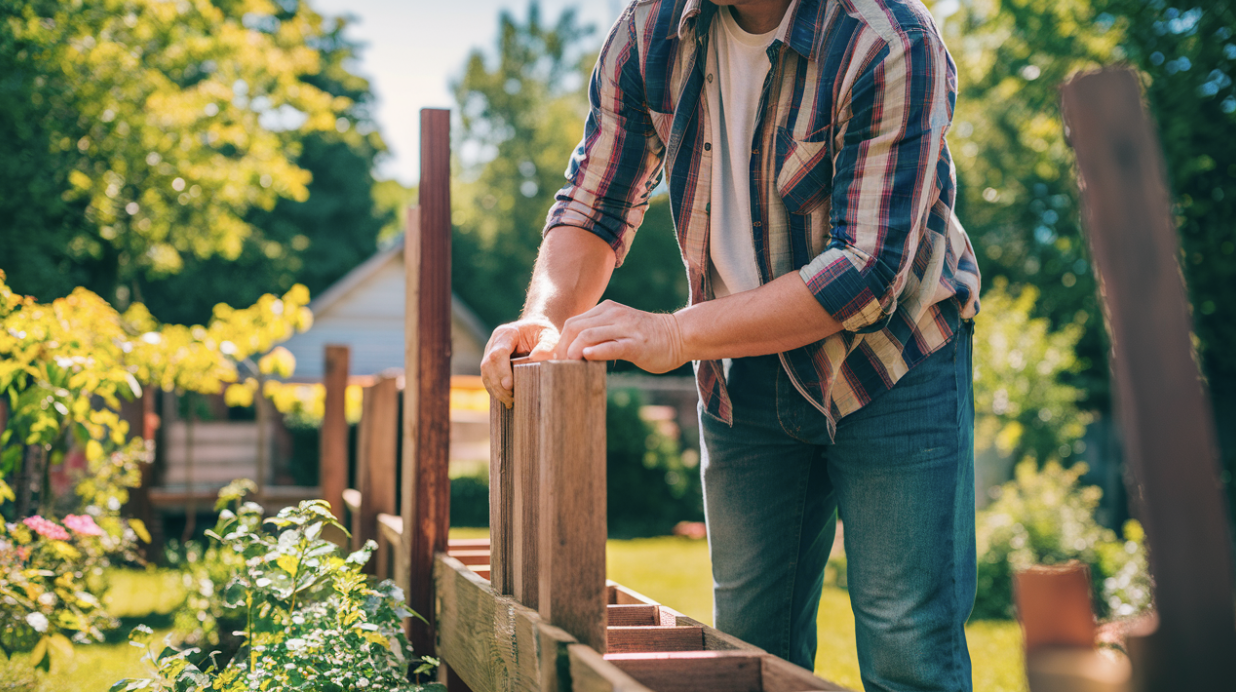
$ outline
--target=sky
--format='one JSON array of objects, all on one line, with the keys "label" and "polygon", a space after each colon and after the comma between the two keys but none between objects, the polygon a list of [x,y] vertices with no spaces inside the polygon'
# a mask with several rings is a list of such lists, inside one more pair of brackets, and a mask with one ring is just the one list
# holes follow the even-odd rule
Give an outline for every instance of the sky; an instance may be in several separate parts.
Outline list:
[{"label": "sky", "polygon": [[[510,10],[520,22],[526,18],[530,0],[311,0],[312,7],[327,16],[350,14],[355,18],[347,33],[350,38],[361,43],[359,73],[369,79],[377,98],[376,119],[390,151],[375,172],[379,179],[396,179],[407,186],[415,183],[419,176],[419,109],[427,107],[454,107],[448,84],[461,75],[468,54],[476,47],[491,52],[496,44],[499,10]],[[621,0],[540,0],[542,21],[553,23],[565,7],[575,6],[583,23],[597,27],[591,38],[598,45],[625,3]]]}]

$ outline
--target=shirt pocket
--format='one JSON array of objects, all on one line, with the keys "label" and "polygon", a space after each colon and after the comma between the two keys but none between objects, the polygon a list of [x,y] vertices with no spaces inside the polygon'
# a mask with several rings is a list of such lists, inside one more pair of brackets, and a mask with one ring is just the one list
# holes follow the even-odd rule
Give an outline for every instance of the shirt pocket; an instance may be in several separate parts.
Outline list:
[{"label": "shirt pocket", "polygon": [[810,214],[829,198],[832,190],[833,164],[829,149],[832,127],[826,127],[802,139],[795,139],[786,127],[778,127],[776,138],[776,188],[789,213],[803,215]]}]

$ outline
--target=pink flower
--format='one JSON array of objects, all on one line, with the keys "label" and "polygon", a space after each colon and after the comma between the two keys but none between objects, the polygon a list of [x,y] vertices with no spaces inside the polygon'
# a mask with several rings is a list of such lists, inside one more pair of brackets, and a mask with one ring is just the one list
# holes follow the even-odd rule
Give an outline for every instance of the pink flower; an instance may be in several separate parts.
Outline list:
[{"label": "pink flower", "polygon": [[62,527],[38,515],[34,515],[23,520],[24,524],[37,533],[42,536],[54,540],[67,540],[71,537]]},{"label": "pink flower", "polygon": [[65,526],[77,534],[85,536],[103,536],[104,532],[89,515],[73,515],[71,514],[66,516],[63,522]]}]

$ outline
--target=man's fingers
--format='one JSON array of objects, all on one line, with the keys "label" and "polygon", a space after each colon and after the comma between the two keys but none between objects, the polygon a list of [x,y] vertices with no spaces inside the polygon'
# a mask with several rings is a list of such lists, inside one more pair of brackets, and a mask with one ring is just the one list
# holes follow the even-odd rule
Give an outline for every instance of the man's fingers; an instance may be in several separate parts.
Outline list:
[{"label": "man's fingers", "polygon": [[607,341],[586,347],[582,349],[582,357],[587,360],[592,361],[630,360],[629,351],[631,343],[627,338],[618,340]]},{"label": "man's fingers", "polygon": [[624,329],[618,325],[609,324],[586,328],[579,333],[568,348],[566,354],[567,359],[584,359],[584,349],[591,346],[625,336],[628,330]]},{"label": "man's fingers", "polygon": [[491,337],[489,347],[482,361],[482,381],[490,395],[509,406],[513,404],[513,377],[510,364],[510,355],[515,347],[518,331],[510,328],[500,328]]}]

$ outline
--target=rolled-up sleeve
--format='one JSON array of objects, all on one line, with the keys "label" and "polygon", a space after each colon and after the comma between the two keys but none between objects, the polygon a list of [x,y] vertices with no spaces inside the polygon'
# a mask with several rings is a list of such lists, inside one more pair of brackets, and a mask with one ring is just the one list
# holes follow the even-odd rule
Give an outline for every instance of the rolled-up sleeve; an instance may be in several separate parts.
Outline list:
[{"label": "rolled-up sleeve", "polygon": [[565,174],[568,183],[557,192],[544,229],[546,233],[558,226],[573,226],[592,232],[607,242],[615,252],[618,266],[622,262],[646,211],[650,194],[660,180],[665,147],[656,133],[646,105],[632,10],[628,9],[611,30],[591,76],[589,91],[589,109],[582,140],[573,153]]},{"label": "rolled-up sleeve", "polygon": [[947,52],[939,37],[922,31],[909,31],[884,44],[860,70],[838,112],[849,113],[837,137],[830,218],[831,239],[825,250],[800,270],[800,275],[819,302],[848,331],[862,333],[884,329],[897,308],[898,296],[905,287],[918,246],[927,231],[927,217],[938,194],[937,166],[955,99],[955,78]]}]

